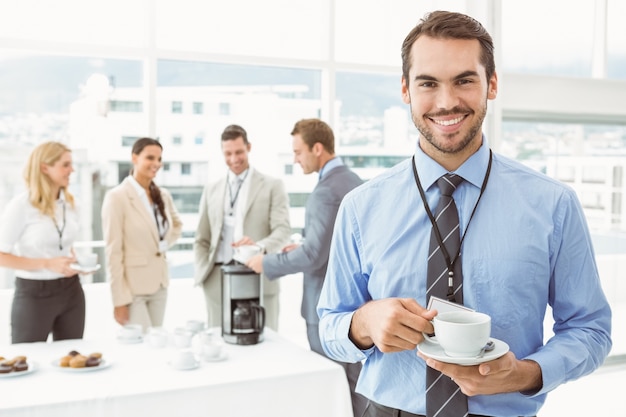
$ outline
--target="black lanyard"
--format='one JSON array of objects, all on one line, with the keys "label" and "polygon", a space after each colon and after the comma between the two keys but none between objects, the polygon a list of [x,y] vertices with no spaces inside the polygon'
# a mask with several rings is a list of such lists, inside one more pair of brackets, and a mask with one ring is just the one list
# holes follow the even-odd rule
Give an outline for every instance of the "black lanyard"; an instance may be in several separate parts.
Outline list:
[{"label": "black lanyard", "polygon": [[56,220],[56,213],[52,218],[53,222],[59,236],[59,250],[62,251],[63,249],[63,245],[62,240],[63,234],[66,224],[66,207],[65,202],[63,199],[62,202],[63,224],[62,228],[59,228],[59,227]]},{"label": "black lanyard", "polygon": [[[231,183],[232,182],[228,181],[228,186],[230,198],[230,211],[229,215],[232,215],[233,213],[234,206],[236,202],[244,182],[249,172],[249,168],[245,174],[243,178],[240,179],[239,184],[239,185],[233,198]],[[239,179],[237,175],[236,177],[238,179]]]},{"label": "black lanyard", "polygon": [[475,213],[482,196],[486,188],[490,174],[492,162],[492,152],[490,149],[488,166],[481,187],[480,193],[471,214],[464,232],[461,237],[457,254],[452,259],[450,256],[445,246],[439,229],[437,225],[436,220],[428,205],[427,200],[416,169],[415,156],[412,159],[413,173],[425,210],[430,220],[440,249],[444,256],[448,270],[449,278],[449,285],[448,294],[453,293],[453,287],[454,265],[461,252],[462,244],[470,225],[472,219]]},{"label": "black lanyard", "polygon": [[166,232],[165,231],[165,226],[167,222],[167,218],[163,218],[163,226],[160,225],[159,220],[157,208],[157,205],[153,203],[152,205],[155,219],[157,227],[157,231],[161,241],[163,240]]}]

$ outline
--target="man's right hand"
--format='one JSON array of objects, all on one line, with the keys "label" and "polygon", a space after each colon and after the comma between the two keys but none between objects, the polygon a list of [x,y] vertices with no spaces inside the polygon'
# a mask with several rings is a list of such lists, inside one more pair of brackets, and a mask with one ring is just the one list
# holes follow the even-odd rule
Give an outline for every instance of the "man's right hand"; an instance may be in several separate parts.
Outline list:
[{"label": "man's right hand", "polygon": [[353,316],[350,328],[350,338],[360,349],[366,349],[375,345],[384,353],[388,353],[415,349],[424,339],[423,333],[433,333],[434,331],[431,321],[437,313],[436,310],[430,311],[421,306],[413,298],[388,298],[368,302],[358,309]]}]

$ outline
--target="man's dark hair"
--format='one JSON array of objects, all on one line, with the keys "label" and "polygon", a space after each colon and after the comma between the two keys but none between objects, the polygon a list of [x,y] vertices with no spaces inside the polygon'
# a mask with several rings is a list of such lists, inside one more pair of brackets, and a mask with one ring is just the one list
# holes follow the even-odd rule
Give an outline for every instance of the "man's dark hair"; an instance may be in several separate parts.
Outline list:
[{"label": "man's dark hair", "polygon": [[478,40],[482,49],[481,58],[481,62],[486,70],[487,83],[495,72],[494,48],[492,38],[482,24],[473,18],[464,14],[444,11],[434,11],[424,16],[416,27],[412,29],[403,42],[401,51],[403,76],[408,87],[409,84],[409,73],[411,65],[411,48],[417,39],[421,36],[427,36],[438,39],[455,39]]},{"label": "man's dark hair", "polygon": [[238,125],[233,124],[226,127],[222,133],[221,138],[222,142],[230,140],[234,140],[240,137],[242,137],[245,144],[247,145],[248,143],[247,133],[245,129]]}]

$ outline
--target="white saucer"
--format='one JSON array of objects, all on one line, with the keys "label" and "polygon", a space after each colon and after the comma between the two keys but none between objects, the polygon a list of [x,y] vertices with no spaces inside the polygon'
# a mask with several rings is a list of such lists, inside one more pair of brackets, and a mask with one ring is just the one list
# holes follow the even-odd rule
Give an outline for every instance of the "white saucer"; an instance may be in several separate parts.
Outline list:
[{"label": "white saucer", "polygon": [[509,345],[503,341],[493,338],[490,339],[496,344],[493,350],[485,353],[483,357],[451,357],[446,354],[439,344],[427,341],[425,341],[418,345],[418,349],[426,356],[439,361],[449,363],[467,366],[476,365],[499,358],[509,351]]},{"label": "white saucer", "polygon": [[227,359],[228,355],[226,352],[222,351],[220,354],[220,355],[212,357],[208,357],[205,355],[202,356],[205,362],[218,362]]},{"label": "white saucer", "polygon": [[112,365],[112,361],[102,359],[100,364],[97,366],[77,368],[65,367],[60,366],[58,358],[53,361],[52,360],[51,365],[60,371],[70,373],[81,373],[99,371],[107,368]]},{"label": "white saucer", "polygon": [[124,344],[133,344],[142,343],[143,341],[143,337],[139,336],[140,337],[131,338],[127,338],[119,337],[119,336],[116,338],[119,343]]},{"label": "white saucer", "polygon": [[99,264],[96,265],[91,267],[85,267],[80,265],[76,263],[72,263],[74,264],[70,264],[70,268],[71,268],[82,273],[87,273],[94,272],[100,269],[101,265]]},{"label": "white saucer", "polygon": [[197,359],[194,363],[189,366],[185,367],[180,367],[174,366],[174,365],[170,360],[168,363],[173,369],[178,370],[184,371],[196,369],[200,366],[200,361],[197,361]]}]

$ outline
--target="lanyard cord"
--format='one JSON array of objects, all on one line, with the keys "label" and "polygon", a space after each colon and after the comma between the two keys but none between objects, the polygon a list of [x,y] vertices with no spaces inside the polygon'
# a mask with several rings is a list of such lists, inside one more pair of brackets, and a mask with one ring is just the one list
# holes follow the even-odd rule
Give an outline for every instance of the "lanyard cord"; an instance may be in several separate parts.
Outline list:
[{"label": "lanyard cord", "polygon": [[62,251],[63,249],[63,245],[62,240],[63,234],[66,224],[66,207],[65,202],[63,199],[62,202],[63,224],[62,228],[59,228],[59,227],[56,220],[56,215],[53,216],[52,219],[59,236],[59,250]]},{"label": "lanyard cord", "polygon": [[443,240],[435,219],[427,203],[427,200],[418,175],[415,164],[415,155],[412,159],[412,163],[414,176],[424,207],[432,225],[439,246],[444,256],[449,272],[453,271],[455,263],[461,252],[462,244],[470,225],[472,219],[475,213],[482,196],[486,188],[490,174],[492,162],[492,151],[490,150],[488,166],[484,177],[479,196],[470,216],[465,230],[460,240],[458,252],[452,260],[443,242]]},{"label": "lanyard cord", "polygon": [[[236,202],[241,189],[245,180],[246,179],[249,172],[249,168],[245,174],[243,178],[241,178],[241,180],[234,196],[234,199],[233,196],[232,189],[230,180],[229,182],[228,180],[228,186],[230,198],[230,209],[231,209],[230,213],[232,216],[233,209]],[[238,178],[238,176],[235,177]]]},{"label": "lanyard cord", "polygon": [[168,222],[167,218],[163,218],[163,224],[161,225],[158,220],[158,216],[157,205],[153,203],[152,205],[153,207],[154,216],[156,223],[157,227],[157,231],[161,241],[162,239],[163,241],[165,234],[165,226]]}]

